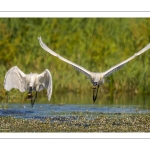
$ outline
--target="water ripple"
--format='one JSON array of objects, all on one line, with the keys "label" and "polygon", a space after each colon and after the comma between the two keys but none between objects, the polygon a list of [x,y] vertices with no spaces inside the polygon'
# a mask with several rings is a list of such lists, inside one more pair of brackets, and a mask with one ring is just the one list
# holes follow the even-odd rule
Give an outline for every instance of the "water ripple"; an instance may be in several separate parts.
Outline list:
[{"label": "water ripple", "polygon": [[7,108],[1,108],[0,111],[0,116],[13,116],[17,118],[28,118],[28,119],[32,118],[41,119],[46,117],[50,117],[53,119],[57,120],[57,116],[72,116],[89,115],[106,114],[113,114],[130,113],[134,114],[141,113],[149,113],[150,111],[143,108],[139,108],[139,106],[115,106],[107,107],[109,106],[90,105],[59,105],[41,104],[35,104],[33,108],[28,104],[20,105],[22,104],[9,104]]}]

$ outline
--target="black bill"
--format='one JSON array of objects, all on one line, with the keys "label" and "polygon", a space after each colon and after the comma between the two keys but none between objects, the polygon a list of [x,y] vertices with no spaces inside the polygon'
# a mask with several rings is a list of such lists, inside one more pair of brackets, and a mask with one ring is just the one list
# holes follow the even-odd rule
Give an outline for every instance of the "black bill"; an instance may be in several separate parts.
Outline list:
[{"label": "black bill", "polygon": [[99,86],[93,86],[93,103],[96,101],[97,97],[98,90]]}]

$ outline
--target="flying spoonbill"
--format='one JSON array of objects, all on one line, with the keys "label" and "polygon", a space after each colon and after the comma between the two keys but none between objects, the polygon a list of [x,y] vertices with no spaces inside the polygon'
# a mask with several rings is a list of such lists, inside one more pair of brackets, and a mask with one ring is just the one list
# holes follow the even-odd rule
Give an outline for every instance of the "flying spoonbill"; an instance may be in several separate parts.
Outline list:
[{"label": "flying spoonbill", "polygon": [[146,51],[150,48],[150,43],[141,50],[140,51],[136,53],[132,56],[118,64],[112,67],[104,72],[93,72],[89,71],[81,66],[80,66],[61,56],[52,50],[45,44],[43,42],[41,38],[42,37],[38,37],[39,41],[40,44],[43,49],[52,55],[57,57],[63,61],[73,66],[74,68],[83,73],[90,79],[92,84],[93,84],[93,102],[95,102],[97,98],[97,95],[99,86],[103,84],[105,80],[106,76],[107,77],[116,71],[120,69],[128,62],[135,58],[135,57],[140,55]]}]

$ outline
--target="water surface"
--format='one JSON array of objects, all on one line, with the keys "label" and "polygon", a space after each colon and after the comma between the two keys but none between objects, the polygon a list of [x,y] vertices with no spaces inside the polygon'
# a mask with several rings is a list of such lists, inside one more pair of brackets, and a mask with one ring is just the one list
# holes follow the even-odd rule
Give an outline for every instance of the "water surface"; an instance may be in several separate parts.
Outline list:
[{"label": "water surface", "polygon": [[135,113],[133,114],[149,113],[150,111],[150,104],[149,95],[131,96],[126,96],[122,95],[118,97],[102,96],[93,104],[91,97],[91,95],[79,95],[75,94],[71,93],[73,94],[56,95],[52,97],[50,102],[48,102],[46,97],[38,97],[37,101],[35,103],[33,108],[32,108],[29,100],[20,101],[11,101],[8,103],[1,102],[0,107],[0,116],[13,116],[19,118],[28,118],[28,119],[32,118],[41,119],[46,117],[65,116],[84,115],[93,116],[101,114],[118,114],[125,113],[123,114]]}]

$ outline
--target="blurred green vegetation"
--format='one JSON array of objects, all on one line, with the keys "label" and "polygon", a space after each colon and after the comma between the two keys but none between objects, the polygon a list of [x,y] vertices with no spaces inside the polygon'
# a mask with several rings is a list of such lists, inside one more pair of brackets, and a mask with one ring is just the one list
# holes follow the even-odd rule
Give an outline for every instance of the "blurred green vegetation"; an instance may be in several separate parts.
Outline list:
[{"label": "blurred green vegetation", "polygon": [[[52,49],[64,57],[82,66],[91,71],[102,72],[106,70],[131,56],[140,50],[150,42],[150,18],[0,18],[0,92],[1,94],[0,98],[3,99],[5,94],[3,86],[4,77],[7,71],[12,67],[16,65],[25,73],[35,72],[39,73],[43,72],[46,68],[50,70],[53,80],[53,94],[72,92],[78,93],[82,95],[91,92],[91,84],[89,80],[86,80],[86,77],[67,64],[49,54],[41,48],[38,41],[38,37],[41,36],[44,43],[45,43]],[[105,82],[100,88],[99,92],[106,93],[112,95],[115,93],[132,93],[149,94],[150,92],[150,51],[147,51],[127,64],[120,70],[116,72],[107,79],[111,82]],[[15,89],[13,93],[17,92]]]}]

